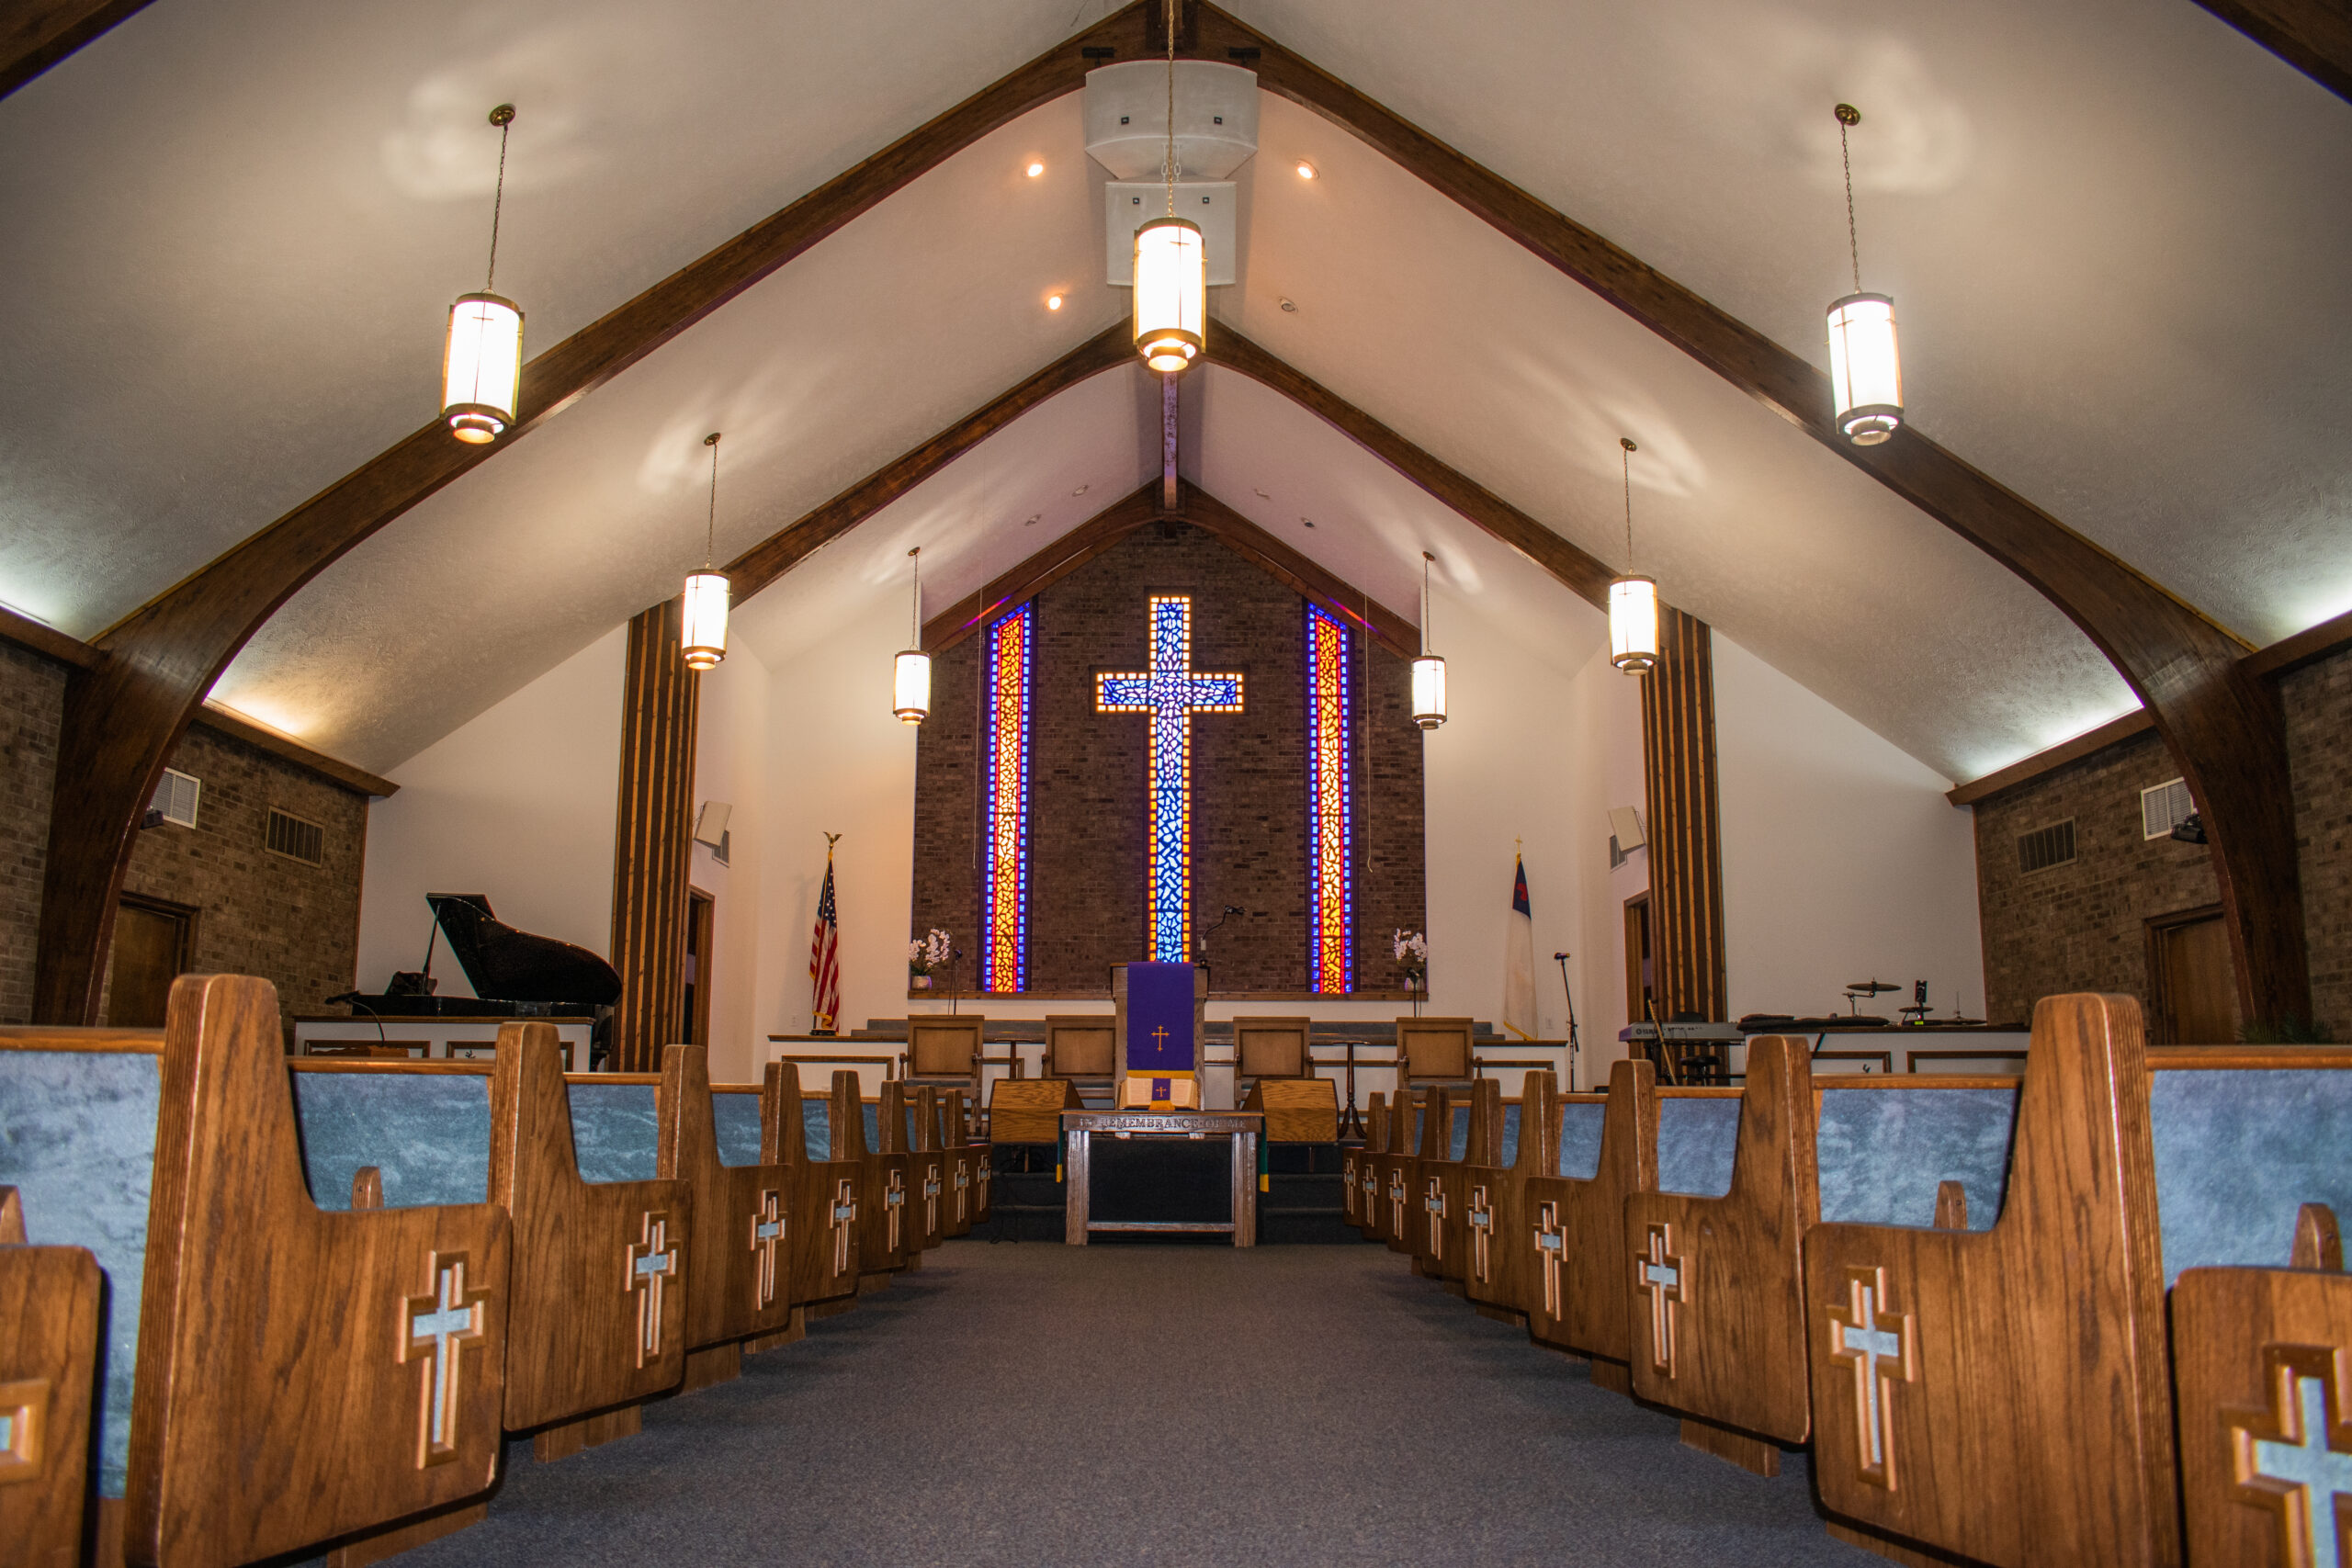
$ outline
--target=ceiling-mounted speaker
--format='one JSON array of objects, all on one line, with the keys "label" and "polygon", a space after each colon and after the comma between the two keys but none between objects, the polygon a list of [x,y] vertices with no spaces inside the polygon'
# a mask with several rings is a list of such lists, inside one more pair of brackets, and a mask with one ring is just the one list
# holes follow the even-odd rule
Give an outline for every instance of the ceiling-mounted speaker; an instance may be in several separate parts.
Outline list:
[{"label": "ceiling-mounted speaker", "polygon": [[[1165,61],[1139,60],[1100,67],[1087,73],[1083,96],[1083,124],[1087,152],[1121,181],[1163,180],[1170,136],[1169,67]],[[1181,59],[1174,63],[1174,134],[1178,179],[1222,181],[1257,152],[1259,95],[1256,73],[1236,65]]]},{"label": "ceiling-mounted speaker", "polygon": [[1628,852],[1645,845],[1645,836],[1638,809],[1631,807],[1609,808],[1609,817],[1612,834],[1622,850]]},{"label": "ceiling-mounted speaker", "polygon": [[704,803],[698,814],[693,836],[695,840],[716,850],[720,847],[727,832],[731,811],[731,804],[712,800]]}]

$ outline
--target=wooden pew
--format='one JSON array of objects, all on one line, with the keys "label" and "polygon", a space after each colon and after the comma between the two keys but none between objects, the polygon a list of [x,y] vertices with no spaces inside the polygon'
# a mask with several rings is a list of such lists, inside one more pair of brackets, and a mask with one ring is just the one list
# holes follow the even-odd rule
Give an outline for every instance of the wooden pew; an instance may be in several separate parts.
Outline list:
[{"label": "wooden pew", "polygon": [[[2146,1049],[2137,1003],[2122,997],[2064,996],[2038,1005],[2002,1213],[1983,1233],[1824,1224],[1809,1234],[1804,1249],[1817,1480],[1824,1504],[1877,1534],[2003,1566],[2083,1562],[2166,1565],[2183,1562],[2181,1491],[2199,1530],[2193,1562],[2308,1561],[2318,1489],[2334,1503],[2346,1483],[2301,1426],[2302,1365],[2341,1377],[2346,1337],[2327,1331],[2343,1299],[2326,1273],[2287,1274],[2304,1203],[2352,1202],[2352,1053],[2299,1047]],[[2179,1334],[2168,1344],[2165,1297],[2175,1275],[2189,1286],[2174,1300]],[[2313,1486],[2260,1477],[2291,1471],[2300,1458]],[[2340,1427],[2330,1427],[2325,1450],[2352,1450]]]},{"label": "wooden pew", "polygon": [[94,1254],[85,1246],[29,1246],[17,1189],[0,1185],[0,1324],[7,1326],[0,1336],[0,1563],[71,1568],[80,1561],[96,1390],[103,1277]]},{"label": "wooden pew", "polygon": [[1634,1393],[1684,1416],[1682,1441],[1762,1474],[1778,1474],[1781,1444],[1803,1444],[1811,1435],[1803,1255],[1805,1235],[1821,1221],[1920,1224],[1937,1223],[1943,1183],[1958,1185],[1940,1210],[1947,1220],[1973,1212],[1985,1227],[1999,1212],[2015,1110],[2016,1079],[1956,1076],[1811,1077],[1808,1042],[1781,1036],[1751,1039],[1728,1183],[1720,1194],[1680,1190],[1662,1152],[1659,1190],[1627,1198],[1623,1247],[1633,1300]]},{"label": "wooden pew", "polygon": [[[104,1373],[96,1390],[95,1558],[209,1568],[395,1531],[419,1540],[480,1517],[466,1502],[491,1485],[498,1453],[511,1228],[506,1215],[484,1201],[390,1213],[322,1213],[305,1192],[274,987],[252,977],[206,975],[174,983],[164,1032],[0,1030],[0,1181],[17,1187],[34,1249],[84,1242],[105,1278]],[[51,1438],[65,1441],[70,1413],[51,1424]],[[30,1320],[9,1318],[21,1347]]]},{"label": "wooden pew", "polygon": [[951,1156],[952,1220],[947,1234],[959,1237],[989,1217],[993,1181],[992,1149],[987,1143],[976,1142],[968,1135],[970,1122],[963,1090],[951,1089],[943,1097],[940,1109],[941,1145]]},{"label": "wooden pew", "polygon": [[1378,1180],[1374,1172],[1374,1152],[1385,1146],[1387,1135],[1387,1106],[1385,1092],[1372,1092],[1366,1112],[1366,1135],[1362,1145],[1342,1147],[1343,1217],[1369,1239],[1376,1235]]},{"label": "wooden pew", "polygon": [[[886,1106],[882,1121],[886,1150],[906,1156],[909,1188],[905,1203],[909,1268],[920,1268],[922,1254],[944,1241],[944,1213],[948,1186],[947,1165],[938,1145],[935,1098],[932,1087],[924,1085],[909,1094],[900,1094],[895,1113]],[[922,1123],[927,1120],[932,1124],[926,1133]]]},{"label": "wooden pew", "polygon": [[832,1158],[831,1096],[803,1096],[796,1063],[772,1061],[764,1073],[762,1100],[763,1135],[784,1156],[798,1150],[792,1295],[805,1315],[824,1316],[854,1305],[859,1278],[861,1212],[859,1193],[862,1172],[855,1158]]},{"label": "wooden pew", "polygon": [[1528,1290],[1521,1303],[1533,1340],[1590,1359],[1594,1383],[1630,1393],[1631,1332],[1628,1289],[1620,1265],[1625,1199],[1657,1186],[1659,1097],[1651,1063],[1622,1059],[1613,1065],[1607,1094],[1571,1093],[1558,1096],[1559,1126],[1553,1170],[1525,1179],[1521,1237],[1512,1244],[1528,1248]]},{"label": "wooden pew", "polygon": [[881,1102],[863,1100],[856,1073],[847,1071],[835,1072],[828,1103],[833,1158],[855,1160],[860,1169],[856,1204],[861,1221],[857,1233],[861,1291],[883,1288],[907,1264],[907,1160],[881,1151]]},{"label": "wooden pew", "polygon": [[542,1021],[502,1024],[492,1063],[367,1063],[300,1058],[289,1064],[311,1190],[322,1207],[337,1206],[362,1167],[379,1171],[383,1202],[392,1211],[485,1189],[514,1222],[511,1331],[506,1348],[503,1421],[507,1431],[533,1434],[535,1457],[547,1462],[639,1430],[640,1403],[681,1383],[690,1307],[692,1192],[685,1179],[659,1178],[655,1075],[564,1075],[557,1030]]},{"label": "wooden pew", "polygon": [[1419,1203],[1412,1235],[1416,1273],[1453,1282],[1462,1280],[1464,1253],[1467,1243],[1465,1162],[1469,1154],[1474,1114],[1472,1086],[1428,1089],[1421,1146],[1416,1158],[1414,1188]]},{"label": "wooden pew", "polygon": [[1418,1209],[1406,1169],[1419,1143],[1420,1112],[1408,1099],[1399,1095],[1385,1103],[1385,1139],[1366,1145],[1363,1167],[1371,1187],[1366,1198],[1370,1206],[1366,1235],[1387,1246],[1392,1251],[1409,1250],[1410,1223]]},{"label": "wooden pew", "polygon": [[745,1341],[771,1344],[792,1327],[791,1255],[795,1169],[766,1139],[759,1089],[737,1085],[717,1093],[709,1081],[706,1046],[678,1044],[666,1047],[658,1089],[659,1132],[656,1174],[686,1182],[699,1236],[687,1253],[686,1359],[681,1390],[691,1391],[737,1375]]},{"label": "wooden pew", "polygon": [[1526,1180],[1536,1172],[1556,1171],[1557,1107],[1555,1081],[1548,1068],[1528,1073],[1520,1101],[1504,1102],[1498,1084],[1486,1079],[1476,1089],[1471,1157],[1464,1165],[1466,1237],[1464,1279],[1465,1296],[1485,1314],[1524,1324],[1527,1315],[1523,1303],[1536,1263],[1532,1248],[1521,1240],[1533,1234],[1525,1201]]}]

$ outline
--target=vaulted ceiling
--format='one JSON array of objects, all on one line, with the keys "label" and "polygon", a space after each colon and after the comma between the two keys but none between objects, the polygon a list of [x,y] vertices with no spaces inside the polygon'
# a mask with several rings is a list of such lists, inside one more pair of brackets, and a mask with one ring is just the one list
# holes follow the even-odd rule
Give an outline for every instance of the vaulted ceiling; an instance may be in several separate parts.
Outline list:
[{"label": "vaulted ceiling", "polygon": [[[1849,288],[1833,100],[1864,106],[1854,150],[1864,281],[1899,301],[1910,416],[1922,431],[2256,643],[2352,608],[2352,108],[2185,0],[1880,8],[1704,0],[1447,6],[1431,0],[1251,0],[1227,8],[1808,359],[1820,360],[1820,308]],[[0,327],[0,602],[90,637],[429,419],[447,299],[480,282],[497,144],[483,111],[517,103],[498,274],[542,349],[1103,14],[1106,4],[604,5],[160,0],[0,103],[0,276],[19,305]],[[1340,129],[1268,94],[1258,158],[1243,168],[1241,279],[1212,296],[1215,315],[1609,563],[1624,557],[1616,435],[1635,436],[1636,554],[1667,594],[1951,778],[1976,774],[2133,705],[2122,682],[2065,618],[1985,555]],[[363,765],[388,769],[660,597],[701,557],[707,429],[725,430],[717,554],[733,557],[1123,316],[1127,298],[1102,279],[1101,197],[1070,96],[987,135],[355,548],[283,608],[223,677],[221,699]],[[777,662],[854,618],[904,614],[905,549],[922,544],[933,607],[967,592],[1158,471],[1156,389],[1121,367],[1036,407],[741,607],[744,645]],[[1287,399],[1214,367],[1188,378],[1185,474],[1383,601],[1412,604],[1422,548],[1440,555],[1439,613],[1488,615],[1542,659],[1585,604]]]}]

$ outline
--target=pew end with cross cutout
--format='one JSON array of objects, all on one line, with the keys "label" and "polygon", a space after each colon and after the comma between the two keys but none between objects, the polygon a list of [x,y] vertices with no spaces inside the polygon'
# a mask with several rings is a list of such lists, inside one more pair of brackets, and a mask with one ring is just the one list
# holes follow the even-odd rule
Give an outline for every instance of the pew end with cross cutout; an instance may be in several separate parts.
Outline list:
[{"label": "pew end with cross cutout", "polygon": [[1492,1079],[1478,1084],[1473,1108],[1483,1112],[1473,1137],[1473,1157],[1464,1168],[1467,1245],[1464,1279],[1466,1296],[1483,1314],[1522,1324],[1527,1321],[1525,1301],[1535,1260],[1521,1237],[1533,1234],[1526,1205],[1526,1183],[1531,1175],[1557,1169],[1558,1108],[1555,1080],[1548,1067],[1527,1073],[1519,1101],[1506,1101]]},{"label": "pew end with cross cutout", "polygon": [[0,1323],[8,1326],[0,1338],[0,1562],[67,1567],[78,1562],[90,1480],[88,1461],[95,1402],[103,1277],[94,1253],[83,1246],[29,1246],[17,1189],[0,1185]]}]

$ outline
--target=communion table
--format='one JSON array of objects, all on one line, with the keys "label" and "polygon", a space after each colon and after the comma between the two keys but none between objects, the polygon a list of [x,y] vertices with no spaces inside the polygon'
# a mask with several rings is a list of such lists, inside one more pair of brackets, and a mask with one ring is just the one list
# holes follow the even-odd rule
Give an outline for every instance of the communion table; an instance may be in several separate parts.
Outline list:
[{"label": "communion table", "polygon": [[1167,1111],[1064,1111],[1060,1120],[1067,1145],[1066,1241],[1085,1246],[1091,1232],[1229,1234],[1236,1247],[1253,1247],[1263,1115],[1259,1112],[1187,1110]]}]

